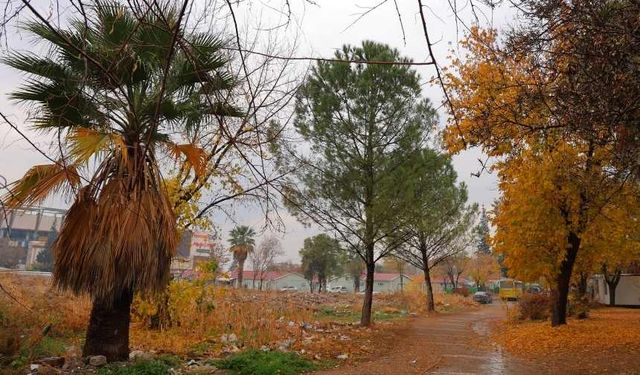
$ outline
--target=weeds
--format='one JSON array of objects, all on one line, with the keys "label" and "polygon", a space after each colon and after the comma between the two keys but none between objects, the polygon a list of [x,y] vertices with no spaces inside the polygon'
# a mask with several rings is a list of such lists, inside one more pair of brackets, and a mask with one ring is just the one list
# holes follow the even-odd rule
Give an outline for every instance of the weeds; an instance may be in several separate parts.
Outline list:
[{"label": "weeds", "polygon": [[169,374],[169,366],[163,361],[155,360],[157,361],[142,361],[130,365],[126,364],[111,364],[98,370],[98,375],[164,375]]},{"label": "weeds", "polygon": [[288,353],[277,352],[266,352],[251,350],[230,357],[222,360],[213,361],[212,364],[219,368],[230,370],[237,374],[244,375],[293,375],[305,372],[316,370],[319,366],[295,353],[287,352]]}]

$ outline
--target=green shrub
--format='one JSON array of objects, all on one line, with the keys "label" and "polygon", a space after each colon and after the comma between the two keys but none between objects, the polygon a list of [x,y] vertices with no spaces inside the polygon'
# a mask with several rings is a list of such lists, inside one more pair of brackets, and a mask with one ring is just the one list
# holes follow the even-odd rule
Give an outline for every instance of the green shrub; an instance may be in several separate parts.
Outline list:
[{"label": "green shrub", "polygon": [[550,309],[550,300],[548,296],[543,294],[538,294],[524,293],[518,301],[519,313],[519,320],[545,320],[549,317]]},{"label": "green shrub", "polygon": [[167,375],[169,372],[169,366],[162,361],[143,361],[133,364],[112,364],[98,370],[98,375]]},{"label": "green shrub", "polygon": [[230,370],[237,374],[246,375],[293,375],[314,370],[318,367],[313,363],[295,353],[270,352],[265,352],[253,350],[237,354],[222,360],[212,361],[216,367]]}]

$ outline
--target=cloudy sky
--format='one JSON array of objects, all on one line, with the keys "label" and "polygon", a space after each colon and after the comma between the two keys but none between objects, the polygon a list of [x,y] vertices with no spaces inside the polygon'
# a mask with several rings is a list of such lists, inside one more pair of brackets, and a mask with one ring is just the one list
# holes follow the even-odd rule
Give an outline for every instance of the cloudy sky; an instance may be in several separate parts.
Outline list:
[{"label": "cloudy sky", "polygon": [[[298,41],[297,55],[329,57],[344,44],[358,44],[365,39],[386,43],[399,49],[402,54],[418,62],[428,61],[428,55],[416,0],[398,0],[398,6],[405,32],[404,40],[397,12],[393,1],[388,1],[358,20],[361,15],[371,7],[380,4],[380,0],[316,0],[317,6],[301,1],[292,1],[292,18],[288,27],[281,35]],[[428,25],[432,40],[436,42],[435,51],[440,65],[447,65],[447,55],[460,53],[457,42],[473,19],[469,7],[460,5],[460,17],[465,23],[457,22],[446,0],[426,1],[430,7],[426,13]],[[17,179],[32,165],[46,162],[45,158],[5,124],[0,124],[0,174],[10,181]],[[454,157],[454,163],[461,181],[465,181],[469,187],[470,201],[489,206],[498,195],[495,177],[485,172],[478,178],[470,175],[480,169],[479,159],[483,155],[475,149]],[[38,145],[46,149],[50,141],[46,137],[30,133],[25,124],[25,110],[8,101],[6,93],[12,91],[24,77],[0,65],[0,110],[32,137]],[[283,219],[287,232],[274,234],[282,240],[285,253],[281,260],[296,260],[304,238],[318,232],[318,228],[305,228],[284,212]],[[279,24],[283,16],[270,9],[281,9],[282,0],[264,1],[239,8],[245,28],[252,28],[256,18],[260,17],[262,23]],[[263,215],[259,210],[248,207],[236,207],[233,220],[223,215],[216,215],[216,224],[220,229],[222,240],[226,242],[226,234],[237,222],[260,229],[263,225]],[[483,25],[492,25],[500,29],[512,22],[513,12],[505,7],[498,7],[492,12],[486,7],[480,7],[479,22]],[[443,101],[440,89],[425,82],[435,74],[432,67],[416,67],[424,80],[423,93],[438,106]],[[6,36],[11,48],[35,49],[33,41],[11,28]],[[445,112],[440,107],[441,123],[445,121]],[[52,205],[65,206],[64,202],[54,201]]]}]

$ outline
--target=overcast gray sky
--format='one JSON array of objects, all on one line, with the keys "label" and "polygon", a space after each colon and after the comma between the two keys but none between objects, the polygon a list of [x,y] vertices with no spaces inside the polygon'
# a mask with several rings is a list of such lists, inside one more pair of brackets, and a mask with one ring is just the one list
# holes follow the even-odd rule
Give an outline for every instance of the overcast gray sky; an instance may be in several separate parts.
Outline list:
[{"label": "overcast gray sky", "polygon": [[[381,0],[317,0],[318,6],[292,1],[293,18],[289,28],[281,35],[299,38],[296,55],[329,57],[344,44],[358,44],[365,40],[372,40],[386,43],[400,50],[402,54],[416,61],[428,61],[428,55],[416,0],[398,0],[406,37],[406,45],[393,1],[389,1],[372,11],[357,22],[352,24],[368,7],[378,4]],[[435,53],[441,66],[448,64],[447,57],[452,51],[457,52],[457,40],[465,33],[465,26],[460,23],[456,26],[455,18],[446,0],[426,1],[431,8],[426,12],[431,39],[436,42]],[[10,181],[17,179],[32,165],[48,162],[15,132],[3,123],[0,127],[0,173]],[[454,157],[454,164],[460,179],[468,184],[471,201],[489,206],[498,195],[495,176],[485,173],[478,178],[470,175],[481,168],[477,160],[483,156],[478,150],[470,150]],[[46,150],[48,139],[30,132],[25,125],[25,110],[7,101],[7,94],[19,84],[24,77],[0,65],[0,110],[35,139]],[[285,254],[282,259],[298,261],[298,252],[305,237],[319,232],[318,227],[305,228],[285,212],[281,212],[287,233],[276,233],[282,242]],[[249,28],[253,17],[260,13],[264,19],[277,25],[279,16],[268,7],[279,8],[280,1],[254,2],[250,9],[240,9]],[[487,17],[480,16],[480,24],[501,28],[511,22],[514,13],[508,8],[498,8],[492,13],[485,7],[483,11]],[[234,209],[234,221],[260,229],[263,225],[263,215],[259,210],[240,206]],[[425,82],[435,74],[432,67],[416,67],[424,80],[423,93],[439,107],[442,101],[442,94],[439,87],[430,85]],[[23,35],[14,32],[8,35],[11,47],[34,49],[33,43],[24,39]],[[216,222],[226,242],[226,233],[236,224],[222,215],[216,215]],[[468,7],[461,10],[460,15],[467,25],[473,20]],[[444,110],[440,107],[441,124],[446,120]],[[56,202],[56,206],[65,206],[64,202]]]}]

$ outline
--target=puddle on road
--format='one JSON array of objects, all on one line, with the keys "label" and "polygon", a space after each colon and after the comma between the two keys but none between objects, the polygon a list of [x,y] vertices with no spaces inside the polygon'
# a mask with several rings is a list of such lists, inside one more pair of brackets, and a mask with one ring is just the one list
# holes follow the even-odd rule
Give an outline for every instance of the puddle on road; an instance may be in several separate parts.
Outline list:
[{"label": "puddle on road", "polygon": [[483,373],[486,374],[505,374],[506,370],[504,360],[504,356],[501,348],[498,347],[487,355],[487,363],[482,365]]},{"label": "puddle on road", "polygon": [[[484,363],[481,364],[482,373],[487,375],[502,374],[506,374],[505,361],[505,357],[501,348],[494,344],[490,349],[489,347],[486,354]],[[474,332],[485,340],[489,340],[489,336],[491,332],[489,321],[483,320],[473,322],[471,327]]]}]

